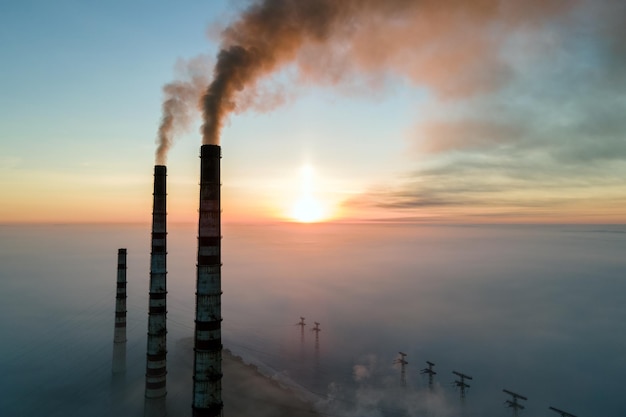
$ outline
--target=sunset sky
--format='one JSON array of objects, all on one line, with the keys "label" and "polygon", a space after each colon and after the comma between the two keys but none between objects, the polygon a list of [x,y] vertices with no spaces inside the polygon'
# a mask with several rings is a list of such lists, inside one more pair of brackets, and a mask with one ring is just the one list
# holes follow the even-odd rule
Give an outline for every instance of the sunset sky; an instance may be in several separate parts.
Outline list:
[{"label": "sunset sky", "polygon": [[[304,203],[318,218],[346,220],[401,220],[427,222],[549,222],[624,223],[626,215],[626,3],[620,0],[444,1],[395,1],[347,0],[329,14],[320,14],[323,29],[276,18],[267,25],[282,28],[298,42],[293,54],[282,54],[277,63],[235,97],[236,110],[227,116],[221,135],[224,221],[289,220]],[[191,62],[205,67],[208,81],[220,47],[243,37],[236,31],[225,37],[220,34],[246,10],[250,1],[97,1],[36,1],[4,2],[0,8],[0,222],[149,222],[151,210],[153,166],[165,84],[184,78]],[[167,157],[169,221],[197,221],[201,113],[196,111],[188,131],[178,135]],[[326,0],[299,0],[311,15],[333,3]],[[293,15],[305,16],[298,5]]]}]

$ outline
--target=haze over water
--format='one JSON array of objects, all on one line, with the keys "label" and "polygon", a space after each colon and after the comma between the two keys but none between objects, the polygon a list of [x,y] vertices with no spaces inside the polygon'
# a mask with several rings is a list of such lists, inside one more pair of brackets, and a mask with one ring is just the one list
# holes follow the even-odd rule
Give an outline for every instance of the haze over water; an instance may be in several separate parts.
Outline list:
[{"label": "haze over water", "polygon": [[[528,397],[522,416],[550,416],[549,404],[579,416],[626,416],[626,402],[622,394],[626,363],[625,309],[626,227],[597,225],[507,226],[431,226],[408,224],[226,224],[223,228],[223,344],[276,379],[295,385],[330,416],[504,416],[512,413],[504,407],[503,387]],[[10,226],[0,226],[1,384],[0,411],[1,416],[78,416],[141,415],[143,406],[150,240],[148,225],[79,225]],[[184,339],[193,336],[196,242],[196,225],[170,225],[168,247],[168,404],[170,415],[191,413],[191,373],[181,368],[193,358],[185,353]],[[111,380],[117,248],[128,247],[128,365],[123,394]],[[453,383],[452,369],[473,376],[463,410]],[[400,371],[391,365],[399,350],[408,354],[407,388],[400,388]],[[429,395],[427,382],[419,373],[428,360],[436,363],[436,391]],[[318,348],[312,330],[314,320],[321,323]],[[297,323],[302,315],[307,319],[303,340]]]}]

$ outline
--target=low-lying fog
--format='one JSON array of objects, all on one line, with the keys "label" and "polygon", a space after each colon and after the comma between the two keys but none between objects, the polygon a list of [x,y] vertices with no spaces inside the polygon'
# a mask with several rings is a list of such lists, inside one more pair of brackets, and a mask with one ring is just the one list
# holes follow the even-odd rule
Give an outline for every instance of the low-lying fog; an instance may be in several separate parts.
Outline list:
[{"label": "low-lying fog", "polygon": [[[504,405],[506,389],[525,395],[523,416],[557,416],[547,408],[551,405],[581,417],[626,415],[622,381],[626,371],[626,307],[626,226],[428,226],[404,224],[224,225],[223,229],[223,344],[270,376],[295,387],[324,413],[334,416],[471,416],[492,417],[512,414]],[[149,270],[150,234],[148,226],[0,226],[0,354],[0,416],[77,416],[142,415]],[[169,228],[168,254],[168,410],[191,415],[188,366],[192,355],[184,341],[193,335],[196,241],[194,225],[174,225]],[[122,385],[111,378],[117,249],[128,248],[128,316],[127,371]],[[453,384],[453,370],[473,376],[463,405]],[[399,368],[393,364],[400,350],[407,354],[406,387],[402,387]],[[435,363],[434,390],[429,390],[427,377],[419,374],[429,360]],[[315,341],[314,322],[320,322],[319,340]],[[304,332],[296,325],[305,316]]]}]

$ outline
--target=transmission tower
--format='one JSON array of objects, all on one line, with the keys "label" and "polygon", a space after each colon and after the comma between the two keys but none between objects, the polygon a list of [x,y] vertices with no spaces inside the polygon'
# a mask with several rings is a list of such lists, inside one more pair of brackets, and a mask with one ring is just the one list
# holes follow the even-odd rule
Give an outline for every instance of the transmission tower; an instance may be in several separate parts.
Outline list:
[{"label": "transmission tower", "polygon": [[319,351],[319,332],[322,330],[319,328],[320,324],[321,323],[315,322],[314,321],[315,327],[310,330],[315,332],[315,345],[316,351]]},{"label": "transmission tower", "polygon": [[432,392],[433,388],[433,378],[437,373],[432,368],[436,365],[430,361],[426,361],[427,365],[428,363],[428,368],[425,368],[420,371],[421,374],[427,374],[428,376],[429,384],[429,388]]},{"label": "transmission tower", "polygon": [[527,401],[528,399],[525,397],[521,395],[505,389],[503,389],[503,392],[512,396],[513,400],[506,400],[505,403],[507,406],[513,409],[513,417],[517,417],[518,415],[518,410],[523,410],[525,407],[518,402],[518,400],[523,400]]},{"label": "transmission tower", "polygon": [[406,385],[406,365],[409,363],[404,359],[407,355],[406,353],[400,352],[399,353],[400,357],[394,360],[392,364],[400,364],[401,370],[401,383],[404,388]]},{"label": "transmission tower", "polygon": [[457,375],[460,379],[461,380],[456,380],[453,382],[454,386],[458,387],[460,390],[460,398],[463,399],[465,398],[465,390],[471,386],[465,382],[466,379],[470,380],[474,379],[470,376],[456,371],[452,371],[453,374]]},{"label": "transmission tower", "polygon": [[296,326],[300,326],[301,328],[301,342],[305,341],[304,340],[304,326],[306,325],[304,317],[300,317],[300,322],[296,323]]},{"label": "transmission tower", "polygon": [[576,417],[576,416],[572,414],[556,408],[551,406],[550,405],[549,409],[561,415],[561,417]]}]

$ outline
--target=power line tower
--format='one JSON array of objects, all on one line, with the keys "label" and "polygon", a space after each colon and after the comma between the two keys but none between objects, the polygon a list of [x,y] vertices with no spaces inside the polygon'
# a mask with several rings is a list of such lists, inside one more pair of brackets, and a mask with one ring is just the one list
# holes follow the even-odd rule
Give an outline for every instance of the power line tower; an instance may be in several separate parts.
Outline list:
[{"label": "power line tower", "polygon": [[556,408],[551,406],[549,406],[549,410],[555,411],[557,413],[561,415],[561,417],[576,417],[576,416],[572,414]]},{"label": "power line tower", "polygon": [[512,396],[513,400],[506,400],[505,403],[507,406],[513,409],[513,417],[517,417],[518,415],[518,410],[523,410],[525,407],[518,402],[518,400],[524,400],[526,401],[529,400],[525,397],[521,395],[505,389],[503,389],[503,392]]},{"label": "power line tower", "polygon": [[471,388],[469,384],[465,383],[465,379],[470,380],[474,379],[470,376],[456,371],[452,371],[453,374],[457,375],[460,379],[461,380],[456,380],[452,383],[460,389],[460,398],[463,400],[465,397],[465,392],[467,388]]},{"label": "power line tower", "polygon": [[300,326],[301,328],[301,342],[305,341],[304,340],[304,326],[306,325],[304,317],[300,317],[300,322],[296,323],[296,326]]},{"label": "power line tower", "polygon": [[319,350],[319,332],[322,330],[319,328],[320,324],[321,323],[315,322],[314,321],[315,327],[310,330],[315,332],[315,347],[317,353]]},{"label": "power line tower", "polygon": [[392,364],[400,364],[401,370],[401,383],[404,388],[406,385],[406,365],[409,363],[404,359],[407,355],[406,353],[400,352],[399,353],[400,357],[394,360]]},{"label": "power line tower", "polygon": [[315,359],[314,366],[314,377],[313,379],[315,387],[326,387],[322,382],[321,376],[320,361],[320,353],[319,336],[319,332],[321,331],[319,322],[314,322],[315,326],[311,331],[315,332],[315,340],[314,361]]},{"label": "power line tower", "polygon": [[430,361],[426,361],[427,365],[428,363],[428,368],[425,368],[420,371],[421,374],[427,374],[428,376],[429,384],[429,388],[432,392],[433,388],[433,378],[437,373],[432,368],[436,365]]}]

